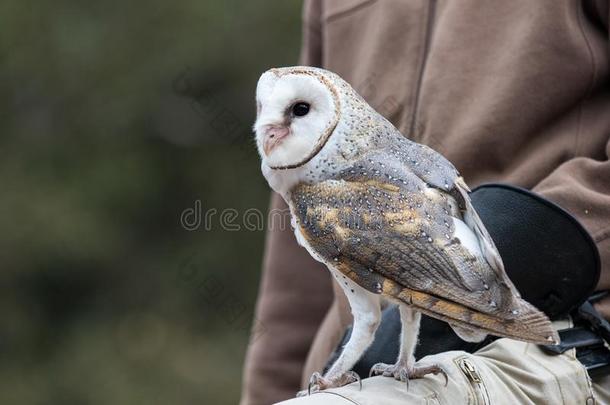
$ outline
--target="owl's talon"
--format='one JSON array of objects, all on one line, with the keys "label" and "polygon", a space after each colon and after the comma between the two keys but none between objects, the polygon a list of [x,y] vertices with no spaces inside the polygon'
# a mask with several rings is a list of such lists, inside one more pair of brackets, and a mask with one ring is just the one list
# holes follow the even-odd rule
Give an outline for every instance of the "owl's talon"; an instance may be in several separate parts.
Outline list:
[{"label": "owl's talon", "polygon": [[448,385],[448,376],[444,369],[443,369],[437,364],[431,364],[433,365],[421,366],[416,366],[412,367],[409,371],[409,378],[421,378],[428,374],[434,374],[432,375],[442,374],[445,379],[444,387]]},{"label": "owl's talon", "polygon": [[412,366],[410,367],[400,363],[390,365],[383,363],[378,363],[373,366],[370,371],[369,376],[378,375],[382,375],[388,377],[392,377],[399,381],[408,383],[410,379],[414,379],[421,378],[428,374],[442,374],[445,379],[445,386],[448,386],[448,375],[440,366],[436,364],[425,366]]},{"label": "owl's talon", "polygon": [[362,381],[360,377],[357,373],[352,370],[350,370],[341,376],[339,383],[341,384],[340,386],[346,385],[351,383],[354,382],[358,382],[359,384],[359,390],[362,390]]},{"label": "owl's talon", "polygon": [[338,376],[326,379],[327,381],[323,389],[341,387],[355,382],[359,382],[359,389],[363,388],[362,387],[362,382],[360,377],[357,373],[352,370],[350,370]]},{"label": "owl's talon", "polygon": [[318,372],[314,372],[310,378],[307,391],[308,395],[311,395],[312,389],[313,387],[313,392],[316,392],[322,390],[326,388],[326,385],[330,383],[330,381],[326,379]]},{"label": "owl's talon", "polygon": [[332,386],[332,380],[325,378],[318,372],[314,372],[310,377],[308,385],[307,390],[300,391],[297,393],[297,397],[303,397],[308,396],[321,390],[328,388]]},{"label": "owl's talon", "polygon": [[399,363],[393,365],[382,363],[378,363],[373,366],[370,371],[370,375],[382,375],[386,377],[392,377],[399,381],[408,383],[410,377],[409,372],[409,368]]},{"label": "owl's talon", "polygon": [[330,388],[340,387],[355,382],[359,382],[359,389],[362,390],[362,381],[359,375],[353,371],[349,371],[334,378],[328,378],[323,376],[317,372],[313,373],[309,381],[307,390],[300,391],[297,393],[297,397],[301,397],[310,395],[313,393]]},{"label": "owl's talon", "polygon": [[369,372],[369,378],[373,376],[381,375],[385,375],[386,370],[393,366],[392,365],[384,363],[377,363],[372,366]]}]

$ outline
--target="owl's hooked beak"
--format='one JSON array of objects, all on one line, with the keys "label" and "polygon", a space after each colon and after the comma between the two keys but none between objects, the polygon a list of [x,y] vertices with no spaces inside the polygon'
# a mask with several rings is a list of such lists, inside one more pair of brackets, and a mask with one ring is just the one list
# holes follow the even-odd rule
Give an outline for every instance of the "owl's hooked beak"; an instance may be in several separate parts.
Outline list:
[{"label": "owl's hooked beak", "polygon": [[267,157],[273,149],[285,138],[289,135],[290,131],[288,126],[283,125],[270,125],[265,128],[263,143],[263,149]]}]

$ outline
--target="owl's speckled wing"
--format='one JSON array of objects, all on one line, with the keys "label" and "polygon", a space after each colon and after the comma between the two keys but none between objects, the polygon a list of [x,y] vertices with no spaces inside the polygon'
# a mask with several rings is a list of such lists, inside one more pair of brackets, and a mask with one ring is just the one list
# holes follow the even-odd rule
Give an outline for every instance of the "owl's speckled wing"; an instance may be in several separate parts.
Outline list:
[{"label": "owl's speckled wing", "polygon": [[340,179],[324,181],[316,184],[298,184],[291,192],[291,206],[301,232],[310,248],[330,266],[334,267],[369,291],[389,296],[412,305],[423,312],[457,326],[539,343],[549,343],[548,337],[554,334],[545,316],[533,307],[519,298],[503,271],[493,270],[483,258],[472,254],[454,235],[461,211],[452,195],[429,187],[419,176],[403,169],[399,175],[394,175],[393,159],[379,160],[373,159],[367,164],[362,162],[346,170]]},{"label": "owl's speckled wing", "polygon": [[[373,165],[380,162],[399,162],[403,169],[393,167],[400,176],[406,168],[427,185],[452,196],[456,201],[458,206],[463,213],[463,220],[474,232],[481,246],[482,252],[490,266],[501,276],[505,275],[503,263],[493,241],[473,207],[468,195],[469,189],[454,166],[445,157],[428,146],[410,141],[394,128],[392,135],[392,146],[385,150],[370,153],[371,155],[364,161]],[[397,181],[389,174],[389,180]]]}]

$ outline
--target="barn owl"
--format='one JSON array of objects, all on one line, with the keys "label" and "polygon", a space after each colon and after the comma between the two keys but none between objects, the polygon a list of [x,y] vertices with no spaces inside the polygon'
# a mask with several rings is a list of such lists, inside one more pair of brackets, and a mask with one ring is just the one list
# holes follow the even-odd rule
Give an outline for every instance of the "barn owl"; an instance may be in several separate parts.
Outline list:
[{"label": "barn owl", "polygon": [[455,167],[441,155],[428,147],[409,140],[362,99],[349,84],[332,72],[312,67],[273,68],[261,75],[256,90],[257,116],[254,128],[263,174],[273,190],[280,194],[289,206],[296,239],[317,260],[325,264],[346,295],[353,315],[353,327],[351,337],[338,358],[324,375],[315,372],[310,381],[310,389],[316,390],[339,386],[355,381],[358,377],[350,370],[371,343],[380,320],[381,301],[388,300],[398,304],[402,328],[399,355],[395,364],[376,364],[371,371],[403,381],[444,372],[437,364],[417,364],[414,355],[422,313],[448,322],[460,337],[468,341],[480,341],[489,334],[541,344],[557,344],[559,339],[547,316],[522,299],[505,272],[499,253],[470,201],[467,186]]}]

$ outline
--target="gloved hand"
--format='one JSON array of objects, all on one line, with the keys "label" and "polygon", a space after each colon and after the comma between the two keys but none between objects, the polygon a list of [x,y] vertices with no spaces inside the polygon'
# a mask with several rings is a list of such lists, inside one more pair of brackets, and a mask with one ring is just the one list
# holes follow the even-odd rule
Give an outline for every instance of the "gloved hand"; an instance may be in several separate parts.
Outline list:
[{"label": "gloved hand", "polygon": [[[523,297],[553,319],[563,317],[582,304],[593,292],[598,282],[600,269],[599,256],[596,245],[581,224],[567,212],[555,204],[525,189],[502,184],[488,184],[477,188],[470,194],[473,204],[500,252],[507,273]],[[376,334],[374,342],[353,369],[360,375],[367,376],[371,366],[379,362],[393,363],[397,357],[399,345],[400,323],[397,307],[390,307],[383,312],[381,324]],[[481,343],[469,343],[461,340],[446,323],[423,315],[420,330],[421,341],[416,350],[416,358],[450,350],[475,351],[492,341],[495,337],[489,336]],[[342,343],[328,363],[333,362],[351,331],[347,330]]]},{"label": "gloved hand", "polygon": [[522,297],[544,312],[552,319],[564,316],[584,302],[593,292],[598,282],[600,274],[600,263],[597,248],[591,237],[581,224],[566,211],[555,204],[527,190],[509,185],[490,184],[477,187],[470,196],[474,206],[492,237],[501,255],[508,275],[520,292]]}]

